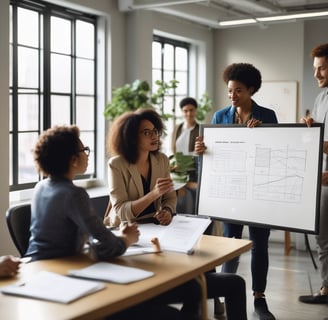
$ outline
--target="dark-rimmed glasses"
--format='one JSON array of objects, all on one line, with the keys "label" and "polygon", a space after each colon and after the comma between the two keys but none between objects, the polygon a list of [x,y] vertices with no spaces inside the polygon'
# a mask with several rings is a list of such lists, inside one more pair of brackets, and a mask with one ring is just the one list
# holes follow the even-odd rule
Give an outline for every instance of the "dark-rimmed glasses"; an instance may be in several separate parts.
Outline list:
[{"label": "dark-rimmed glasses", "polygon": [[149,129],[145,129],[140,132],[141,133],[146,137],[152,137],[153,135],[158,136],[158,137],[162,135],[162,132],[160,131],[156,128],[152,129],[153,130]]},{"label": "dark-rimmed glasses", "polygon": [[90,148],[87,146],[79,150],[79,152],[84,152],[88,157],[90,153]]}]

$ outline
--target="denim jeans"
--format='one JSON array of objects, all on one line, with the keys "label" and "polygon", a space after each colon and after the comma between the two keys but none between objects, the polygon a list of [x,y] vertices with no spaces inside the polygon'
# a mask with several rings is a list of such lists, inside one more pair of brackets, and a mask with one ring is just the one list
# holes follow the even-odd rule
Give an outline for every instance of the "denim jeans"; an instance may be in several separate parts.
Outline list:
[{"label": "denim jeans", "polygon": [[[268,242],[270,233],[270,229],[266,228],[262,228],[253,226],[249,226],[249,232],[250,238],[253,242],[253,246],[251,252],[251,262],[252,284],[252,291],[265,292],[267,281],[267,277],[269,261],[268,252]],[[230,223],[224,223],[224,231],[223,233],[225,237],[234,238],[240,239],[242,237],[243,225],[234,224]],[[236,273],[239,263],[239,257],[237,257],[223,264],[222,268],[222,272],[231,273]]]}]

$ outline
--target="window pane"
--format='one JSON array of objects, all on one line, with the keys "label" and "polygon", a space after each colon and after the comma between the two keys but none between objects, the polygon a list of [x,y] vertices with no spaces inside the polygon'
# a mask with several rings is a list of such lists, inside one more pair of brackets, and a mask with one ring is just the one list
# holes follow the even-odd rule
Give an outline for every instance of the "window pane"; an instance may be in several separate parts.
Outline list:
[{"label": "window pane", "polygon": [[[57,125],[69,124],[78,122],[87,135],[92,152],[89,162],[89,174],[95,177],[95,150],[94,141],[96,134],[95,124],[96,118],[95,106],[96,102],[95,87],[97,55],[96,37],[96,26],[97,18],[87,14],[86,22],[84,12],[72,11],[58,5],[54,5],[48,1],[20,1],[10,1],[9,12],[10,18],[9,37],[10,70],[9,77],[9,114],[10,171],[9,175],[10,183],[10,190],[20,190],[26,187],[30,187],[41,178],[34,165],[32,149],[42,129]],[[44,40],[49,41],[49,45],[44,46]],[[76,89],[81,93],[77,96]],[[80,60],[76,60],[77,55]]]},{"label": "window pane", "polygon": [[71,59],[69,56],[65,56],[56,54],[51,54],[51,91],[54,92],[59,92],[66,93],[71,92]]},{"label": "window pane", "polygon": [[152,88],[154,89],[156,87],[155,82],[157,80],[161,80],[161,71],[159,70],[153,70],[152,73],[152,81],[153,83]]},{"label": "window pane", "polygon": [[33,157],[33,149],[38,137],[38,133],[21,133],[18,137],[18,146],[19,150],[18,161],[19,168],[18,175],[18,179],[19,183],[29,183],[38,181],[38,174],[35,165]]},{"label": "window pane", "polygon": [[174,49],[172,45],[166,44],[164,46],[164,69],[168,70],[173,70],[174,66]]},{"label": "window pane", "polygon": [[[164,82],[168,83],[172,80],[174,79],[174,74],[172,70],[172,72],[170,71],[165,71],[163,77]],[[169,89],[168,92],[168,94],[172,95],[174,94],[173,89]]]},{"label": "window pane", "polygon": [[9,41],[11,45],[13,42],[13,13],[12,6],[10,6],[9,16],[10,20],[9,27]]},{"label": "window pane", "polygon": [[94,62],[92,61],[81,59],[76,59],[76,92],[79,94],[94,94]]},{"label": "window pane", "polygon": [[178,70],[187,70],[188,68],[188,52],[185,48],[177,47],[176,50],[176,65]]},{"label": "window pane", "polygon": [[51,51],[56,52],[67,54],[71,54],[71,23],[69,20],[56,17],[51,17]]},{"label": "window pane", "polygon": [[152,45],[152,67],[155,68],[161,68],[161,55],[162,57],[161,50],[161,43],[157,42],[153,42]]},{"label": "window pane", "polygon": [[188,79],[187,74],[186,72],[176,72],[176,80],[180,81],[179,82],[176,89],[176,94],[185,95],[187,95],[187,88],[188,82],[187,84]]},{"label": "window pane", "polygon": [[13,86],[12,67],[12,55],[13,49],[11,44],[10,43],[9,50],[9,86],[11,87]]},{"label": "window pane", "polygon": [[31,49],[22,47],[18,47],[18,87],[25,87],[34,88],[38,87],[38,73],[39,69],[38,64],[38,49]]},{"label": "window pane", "polygon": [[18,14],[18,35],[17,33],[18,39],[18,43],[21,44],[36,47],[38,46],[38,37],[39,33],[38,26],[38,13],[34,11],[21,8],[18,8],[17,12]]},{"label": "window pane", "polygon": [[68,125],[71,123],[70,106],[70,97],[64,96],[51,95],[51,126],[58,125]]},{"label": "window pane", "polygon": [[83,130],[94,130],[94,114],[95,116],[94,98],[88,97],[77,97],[76,100],[76,123],[82,131]]},{"label": "window pane", "polygon": [[19,95],[18,98],[18,130],[21,131],[34,130],[38,130],[38,121],[39,117],[38,108],[38,96],[36,95]]},{"label": "window pane", "polygon": [[182,108],[178,107],[181,100],[187,96],[187,94],[182,94],[184,95],[177,95],[175,98],[175,105],[177,106],[176,109],[176,116],[178,119],[182,119],[183,118],[183,114],[181,109]]},{"label": "window pane", "polygon": [[94,42],[95,34],[94,25],[77,19],[76,24],[76,54],[78,57],[82,57],[92,59],[94,58],[94,50],[95,50],[94,46],[95,40]]}]

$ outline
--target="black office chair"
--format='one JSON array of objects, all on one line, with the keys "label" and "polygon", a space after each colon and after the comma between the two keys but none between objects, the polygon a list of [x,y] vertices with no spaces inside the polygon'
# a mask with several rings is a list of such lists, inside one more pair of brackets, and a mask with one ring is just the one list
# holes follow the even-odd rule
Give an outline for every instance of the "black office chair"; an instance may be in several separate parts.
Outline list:
[{"label": "black office chair", "polygon": [[10,235],[15,245],[21,256],[24,256],[27,250],[29,242],[30,232],[31,208],[30,204],[25,204],[23,205],[19,205],[11,207],[7,210],[6,215],[6,220]]},{"label": "black office chair", "polygon": [[92,205],[96,214],[102,219],[104,218],[104,214],[105,214],[109,199],[109,198],[108,194],[107,196],[102,196],[94,197],[90,198],[91,202]]}]

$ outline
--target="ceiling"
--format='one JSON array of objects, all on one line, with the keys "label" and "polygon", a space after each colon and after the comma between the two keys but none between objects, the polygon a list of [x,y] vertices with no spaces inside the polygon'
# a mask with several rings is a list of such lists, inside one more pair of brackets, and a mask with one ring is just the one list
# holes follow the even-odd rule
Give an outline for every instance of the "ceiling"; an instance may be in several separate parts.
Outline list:
[{"label": "ceiling", "polygon": [[[259,18],[298,13],[311,13],[315,11],[323,12],[328,10],[328,0],[165,0],[118,0],[120,11],[147,10],[152,10],[160,12],[199,23],[212,28],[222,28],[219,23],[223,21],[255,18]],[[266,24],[271,22],[261,22],[257,20],[253,23]]]}]

